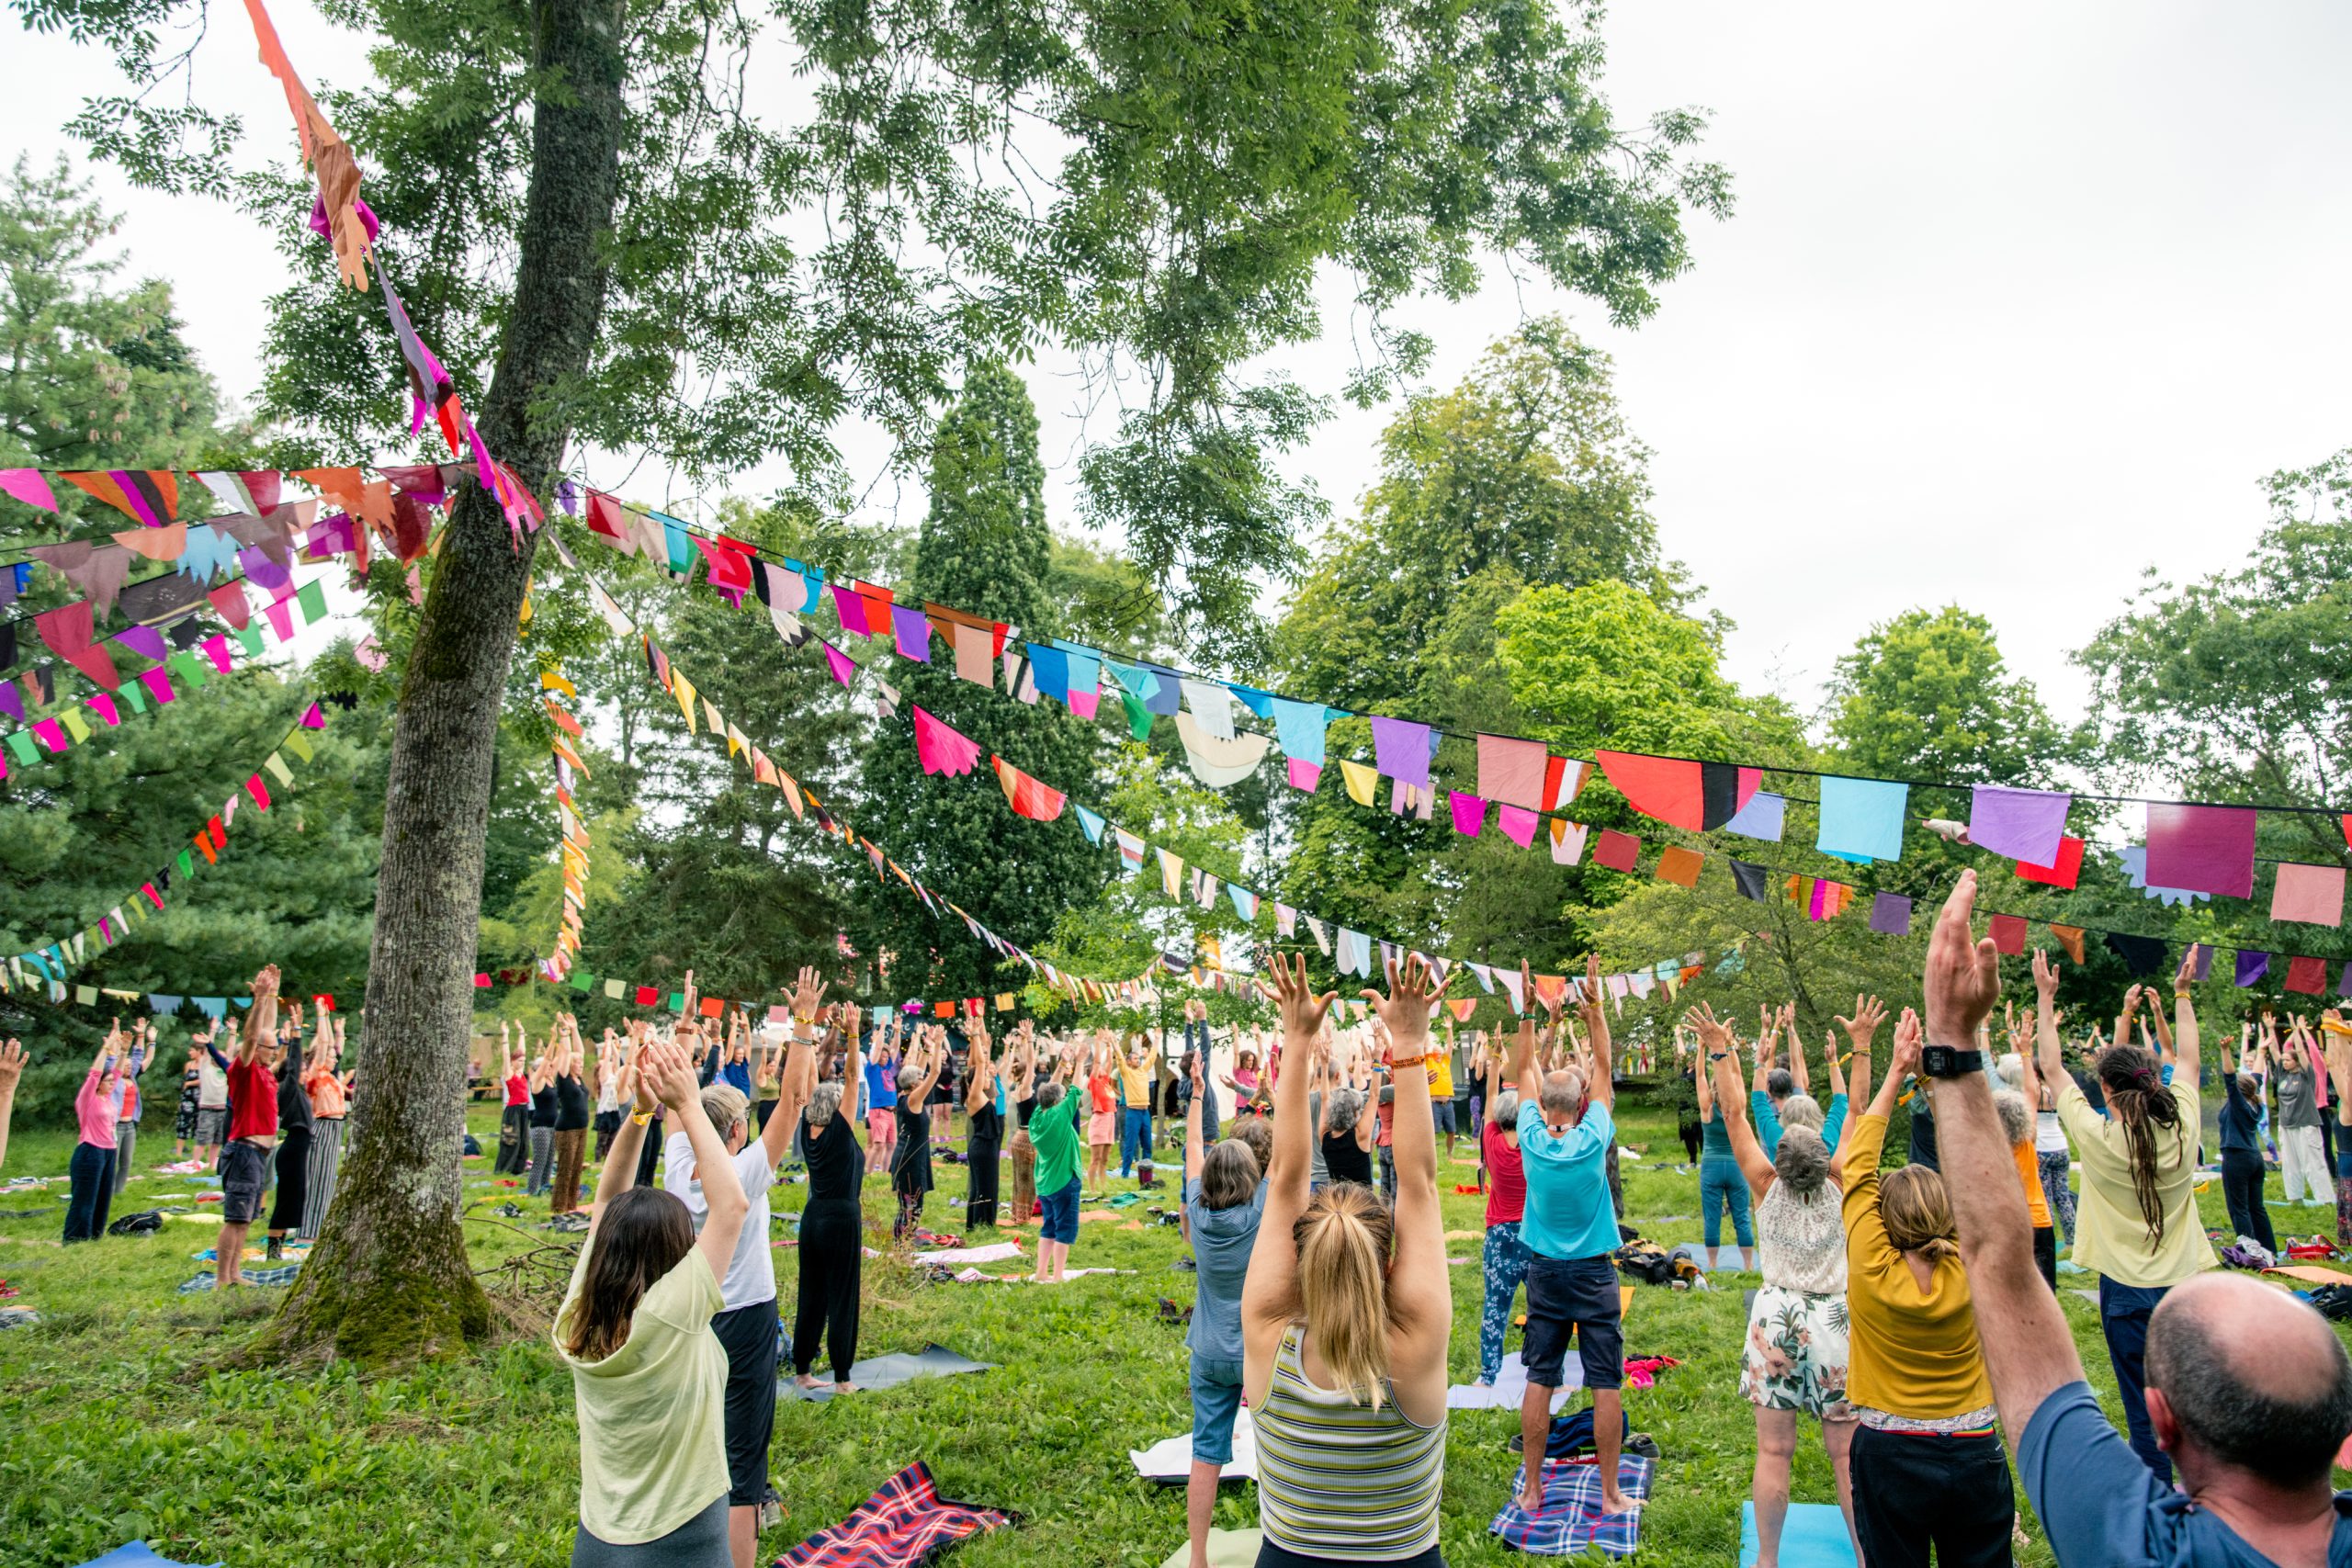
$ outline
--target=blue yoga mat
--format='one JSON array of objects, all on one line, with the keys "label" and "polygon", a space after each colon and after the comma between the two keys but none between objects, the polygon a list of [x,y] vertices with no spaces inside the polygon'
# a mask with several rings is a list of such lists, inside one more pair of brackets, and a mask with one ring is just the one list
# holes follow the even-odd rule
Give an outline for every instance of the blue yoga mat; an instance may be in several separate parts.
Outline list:
[{"label": "blue yoga mat", "polygon": [[[197,1568],[197,1565],[183,1564],[157,1554],[143,1540],[119,1548],[84,1564],[80,1568]],[[223,1568],[222,1564],[215,1562],[209,1568]]]},{"label": "blue yoga mat", "polygon": [[[1785,1568],[1853,1568],[1855,1558],[1841,1509],[1837,1505],[1791,1504],[1782,1530],[1780,1558]],[[1759,1550],[1753,1502],[1742,1503],[1740,1568],[1754,1568]]]}]

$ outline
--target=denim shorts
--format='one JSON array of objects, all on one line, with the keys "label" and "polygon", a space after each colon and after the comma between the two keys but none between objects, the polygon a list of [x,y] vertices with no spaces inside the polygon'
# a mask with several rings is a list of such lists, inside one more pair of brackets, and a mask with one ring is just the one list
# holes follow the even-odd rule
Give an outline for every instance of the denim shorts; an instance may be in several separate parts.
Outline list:
[{"label": "denim shorts", "polygon": [[1586,1388],[1596,1390],[1617,1390],[1623,1383],[1622,1301],[1617,1275],[1609,1257],[1561,1259],[1537,1255],[1531,1258],[1526,1278],[1528,1313],[1521,1354],[1531,1385],[1559,1388],[1571,1329],[1578,1349]]},{"label": "denim shorts", "polygon": [[1215,1359],[1193,1354],[1190,1365],[1190,1388],[1193,1412],[1191,1456],[1196,1461],[1224,1465],[1232,1460],[1232,1435],[1243,1392],[1244,1362]]},{"label": "denim shorts", "polygon": [[223,1194],[222,1219],[225,1224],[247,1224],[259,1217],[266,1178],[267,1156],[260,1146],[242,1139],[227,1144],[220,1158],[221,1184]]},{"label": "denim shorts", "polygon": [[1074,1177],[1063,1189],[1055,1193],[1040,1194],[1043,1213],[1040,1238],[1067,1245],[1074,1243],[1079,1230],[1079,1213],[1081,1186],[1080,1179]]}]

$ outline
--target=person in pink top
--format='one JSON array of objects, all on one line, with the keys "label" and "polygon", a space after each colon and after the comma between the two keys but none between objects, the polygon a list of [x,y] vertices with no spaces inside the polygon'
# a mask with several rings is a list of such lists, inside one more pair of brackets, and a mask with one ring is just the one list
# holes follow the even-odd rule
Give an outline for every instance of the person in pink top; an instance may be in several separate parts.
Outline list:
[{"label": "person in pink top", "polygon": [[127,1064],[125,1038],[117,1021],[99,1047],[74,1102],[80,1137],[69,1166],[70,1194],[62,1238],[65,1244],[95,1239],[105,1233],[112,1197],[119,1088]]},{"label": "person in pink top", "polygon": [[[1485,1119],[1479,1133],[1487,1190],[1486,1234],[1482,1250],[1484,1302],[1479,1328],[1480,1386],[1492,1386],[1499,1373],[1514,1300],[1527,1275],[1531,1253],[1520,1236],[1526,1195],[1526,1182],[1518,1145],[1519,1095],[1503,1082],[1505,1053],[1490,1047],[1486,1051],[1483,1098]],[[1532,1017],[1520,1023],[1523,1050],[1532,1050],[1534,1024]]]}]

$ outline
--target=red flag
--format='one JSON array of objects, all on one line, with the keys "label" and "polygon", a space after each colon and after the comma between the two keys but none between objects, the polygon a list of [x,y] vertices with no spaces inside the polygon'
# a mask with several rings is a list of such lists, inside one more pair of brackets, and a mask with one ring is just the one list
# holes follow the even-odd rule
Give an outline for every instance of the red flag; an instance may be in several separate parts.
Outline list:
[{"label": "red flag", "polygon": [[1747,804],[1760,785],[1760,770],[1724,763],[1680,761],[1598,750],[1595,757],[1610,781],[1637,811],[1691,831],[1712,830],[1728,822]]},{"label": "red flag", "polygon": [[1019,816],[1047,822],[1058,818],[1065,803],[1064,795],[1007,762],[1001,757],[991,754],[991,762],[1012,809]]}]

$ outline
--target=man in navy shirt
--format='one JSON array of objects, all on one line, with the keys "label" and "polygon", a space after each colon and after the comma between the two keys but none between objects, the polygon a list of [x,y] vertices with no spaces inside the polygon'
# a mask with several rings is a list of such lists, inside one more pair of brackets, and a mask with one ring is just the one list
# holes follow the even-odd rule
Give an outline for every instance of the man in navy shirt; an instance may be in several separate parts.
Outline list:
[{"label": "man in navy shirt", "polygon": [[[2018,1471],[2061,1568],[2352,1568],[2352,1493],[2331,1493],[2332,1461],[2352,1429],[2352,1361],[2323,1317],[2295,1298],[2244,1276],[2207,1274],[2173,1287],[2147,1321],[2145,1402],[2156,1441],[2178,1468],[2183,1489],[2176,1492],[2146,1467],[2106,1419],[2089,1388],[2063,1314],[2033,1267],[2030,1221],[2018,1172],[1981,1072],[1931,1081],[1943,1161],[1986,1363],[2003,1425],[2016,1442]],[[1929,942],[1925,989],[1928,1043],[1967,1045],[2000,993],[1993,943],[1972,942],[1974,873],[1965,872],[1945,905]],[[2041,1027],[2055,1035],[2050,997],[2043,996]]]}]

